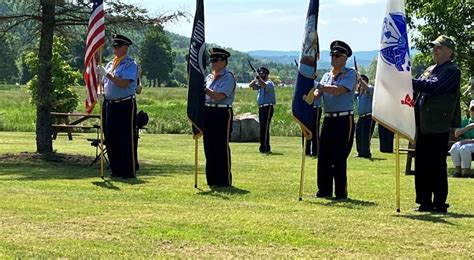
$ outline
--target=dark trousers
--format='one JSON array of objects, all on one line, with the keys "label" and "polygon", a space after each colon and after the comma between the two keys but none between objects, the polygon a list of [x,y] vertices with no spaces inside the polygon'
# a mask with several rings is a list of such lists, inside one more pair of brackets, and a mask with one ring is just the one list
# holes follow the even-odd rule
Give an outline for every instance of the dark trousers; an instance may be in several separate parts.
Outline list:
[{"label": "dark trousers", "polygon": [[274,110],[273,105],[271,105],[267,106],[259,107],[259,112],[260,134],[260,144],[259,151],[262,153],[269,152],[271,151],[270,142],[270,125]]},{"label": "dark trousers", "polygon": [[448,193],[447,162],[446,164],[449,136],[449,132],[440,134],[424,134],[417,130],[416,139],[416,143],[415,174],[415,180],[416,202],[417,203],[424,206],[432,206],[444,209]]},{"label": "dark trousers", "polygon": [[105,102],[106,106],[106,121],[105,126],[107,151],[113,176],[120,176],[126,178],[132,178],[136,177],[136,157],[135,153],[136,113],[136,102],[134,98],[117,103]]},{"label": "dark trousers", "polygon": [[232,129],[233,113],[232,108],[205,107],[205,122],[203,136],[204,148],[206,159],[206,175],[208,186],[222,186],[224,187],[232,185],[231,162],[231,153],[229,145],[230,137]]},{"label": "dark trousers", "polygon": [[134,151],[135,159],[135,169],[138,170],[139,170],[138,153],[138,141],[140,137],[139,136],[139,129],[137,128],[135,128],[135,140],[134,145],[135,153]]},{"label": "dark trousers", "polygon": [[371,158],[371,152],[370,148],[371,140],[375,125],[375,123],[372,119],[371,114],[360,117],[359,118],[356,125],[355,140],[356,138],[356,147],[359,157]]},{"label": "dark trousers", "polygon": [[[322,111],[321,107],[314,107],[312,112],[313,120],[314,118],[314,123],[311,128],[312,134],[313,132],[312,139],[310,140],[306,140],[306,149],[305,154],[307,155],[318,156],[319,151],[320,135],[320,123],[321,119]],[[303,141],[304,143],[305,139],[303,136]]]},{"label": "dark trousers", "polygon": [[378,126],[378,130],[380,145],[380,152],[385,153],[393,153],[393,145],[394,133],[390,130],[386,128],[379,124]]},{"label": "dark trousers", "polygon": [[333,180],[334,178],[335,196],[339,198],[347,198],[347,158],[352,148],[354,136],[354,120],[352,115],[346,115],[348,116],[332,117],[325,117],[322,126],[320,148],[318,159],[317,174],[318,196],[328,197],[332,196],[333,186]]}]

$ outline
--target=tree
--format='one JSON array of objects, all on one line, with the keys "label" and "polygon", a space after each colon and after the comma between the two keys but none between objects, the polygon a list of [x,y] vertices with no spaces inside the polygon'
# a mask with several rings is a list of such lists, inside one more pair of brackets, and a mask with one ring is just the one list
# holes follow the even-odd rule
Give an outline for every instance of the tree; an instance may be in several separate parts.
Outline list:
[{"label": "tree", "polygon": [[420,50],[427,60],[431,55],[431,49],[428,44],[441,34],[452,36],[456,43],[456,59],[461,68],[465,80],[474,74],[474,50],[473,46],[474,38],[473,24],[474,14],[474,2],[471,0],[407,0],[406,5],[406,11],[408,24],[411,28],[416,30],[416,33],[412,35],[412,39],[415,43],[415,47]]},{"label": "tree", "polygon": [[[79,26],[83,31],[88,23],[89,15],[91,9],[89,1],[80,0],[76,1],[54,0],[41,0],[39,1],[12,1],[2,5],[5,9],[0,16],[0,38],[4,37],[6,33],[20,27],[26,27],[29,35],[37,35],[39,31],[40,38],[38,52],[38,85],[36,101],[36,145],[38,153],[49,153],[53,151],[52,144],[51,112],[52,104],[51,96],[52,86],[52,59],[53,37],[55,33],[65,35],[69,32],[75,32]],[[159,25],[169,21],[174,21],[181,17],[185,16],[183,12],[178,11],[169,15],[160,15],[152,17],[148,15],[148,10],[129,4],[122,3],[121,0],[107,1],[105,10],[106,14],[106,25],[121,29],[142,27],[148,25]]]},{"label": "tree", "polygon": [[373,82],[375,82],[376,73],[377,67],[377,58],[374,58],[371,62],[366,70],[368,78]]},{"label": "tree", "polygon": [[169,80],[170,73],[173,71],[173,62],[175,55],[172,51],[170,41],[164,31],[162,26],[151,26],[145,34],[145,38],[141,44],[141,47],[139,51],[139,60],[143,73],[149,80],[153,81],[153,88],[157,85],[160,86],[164,82]]},{"label": "tree", "polygon": [[[53,57],[51,62],[52,66],[52,83],[51,106],[53,111],[68,112],[72,112],[77,108],[79,95],[74,91],[72,87],[78,85],[78,82],[81,77],[81,73],[72,69],[71,65],[69,65],[64,57],[70,53],[65,44],[63,39],[59,37],[55,37],[53,47]],[[26,56],[26,63],[28,64],[29,70],[36,74],[39,68],[38,57],[35,51],[30,51]],[[32,95],[32,102],[37,99],[38,81],[38,76],[36,75],[28,82],[28,89]]]},{"label": "tree", "polygon": [[0,82],[8,83],[12,83],[17,82],[18,76],[18,69],[15,61],[18,51],[18,50],[13,47],[15,45],[14,41],[13,36],[9,35],[10,36],[6,37],[0,49]]}]

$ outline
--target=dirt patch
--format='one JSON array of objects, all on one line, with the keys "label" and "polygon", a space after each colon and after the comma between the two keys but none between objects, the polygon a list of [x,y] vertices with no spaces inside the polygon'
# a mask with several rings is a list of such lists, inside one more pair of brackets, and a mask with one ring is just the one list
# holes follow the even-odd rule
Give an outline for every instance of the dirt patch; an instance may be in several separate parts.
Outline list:
[{"label": "dirt patch", "polygon": [[51,162],[65,163],[82,164],[89,164],[93,159],[92,157],[83,155],[75,154],[53,153],[49,153],[43,154],[27,152],[20,152],[22,153],[14,154],[10,153],[4,154],[0,154],[0,162],[38,162],[42,161]]}]

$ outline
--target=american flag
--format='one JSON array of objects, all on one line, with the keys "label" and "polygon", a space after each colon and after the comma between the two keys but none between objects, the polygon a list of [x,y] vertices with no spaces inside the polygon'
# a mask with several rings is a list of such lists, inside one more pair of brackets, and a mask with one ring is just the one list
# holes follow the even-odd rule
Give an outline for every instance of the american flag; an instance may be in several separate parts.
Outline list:
[{"label": "american flag", "polygon": [[89,20],[87,32],[85,60],[84,67],[84,80],[86,84],[86,94],[85,109],[87,113],[91,113],[98,99],[97,95],[99,83],[96,72],[96,68],[99,50],[105,43],[105,17],[103,5],[103,0],[92,0],[93,5],[91,15]]}]

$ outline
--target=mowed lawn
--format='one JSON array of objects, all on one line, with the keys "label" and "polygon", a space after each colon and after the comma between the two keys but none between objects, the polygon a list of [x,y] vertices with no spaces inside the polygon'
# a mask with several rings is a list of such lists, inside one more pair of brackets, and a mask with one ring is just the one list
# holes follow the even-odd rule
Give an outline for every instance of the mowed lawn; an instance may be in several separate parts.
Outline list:
[{"label": "mowed lawn", "polygon": [[[300,139],[295,137],[272,137],[273,155],[260,155],[257,143],[231,143],[234,189],[211,190],[205,185],[204,164],[201,139],[199,149],[200,172],[198,190],[193,187],[194,142],[189,135],[142,135],[139,152],[141,167],[138,180],[100,179],[98,164],[88,167],[96,152],[85,139],[96,134],[75,134],[72,142],[62,133],[54,143],[54,147],[63,159],[45,161],[35,158],[35,133],[0,132],[0,258],[91,258],[210,257],[214,258],[243,257],[261,258],[288,257],[308,258],[319,257],[427,257],[474,258],[474,179],[449,178],[450,188],[448,202],[451,206],[448,214],[417,213],[411,210],[415,206],[414,199],[413,176],[401,176],[401,214],[396,214],[395,199],[394,154],[379,154],[377,141],[373,140],[374,160],[354,158],[352,153],[348,163],[349,201],[338,201],[315,198],[316,186],[316,160],[307,156],[304,201],[298,201],[301,156]],[[402,156],[402,168],[406,159]]]}]

